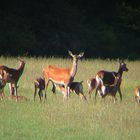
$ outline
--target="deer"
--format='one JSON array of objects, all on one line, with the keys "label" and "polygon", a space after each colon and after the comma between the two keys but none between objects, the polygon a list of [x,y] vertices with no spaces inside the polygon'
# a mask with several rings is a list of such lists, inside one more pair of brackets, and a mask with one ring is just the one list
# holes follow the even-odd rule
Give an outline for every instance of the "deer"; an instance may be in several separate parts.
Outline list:
[{"label": "deer", "polygon": [[[83,87],[83,83],[82,85],[83,81],[79,81],[81,82],[72,82],[70,86],[70,93],[72,93],[72,92],[76,94],[80,97],[81,100],[83,100],[87,101],[85,94],[84,96]],[[62,94],[65,94],[65,89],[63,85],[58,85],[52,82],[52,86],[53,84],[52,89],[52,91],[55,95],[56,94],[56,90],[60,91]]]},{"label": "deer", "polygon": [[14,97],[14,91],[16,95],[16,101],[18,101],[18,96],[17,91],[18,85],[17,85],[20,78],[24,70],[25,64],[25,62],[23,60],[19,59],[19,67],[17,69],[6,67],[8,66],[2,65],[0,66],[0,70],[4,70],[11,75],[11,77],[8,81],[7,79],[7,83],[9,83],[10,93],[11,98],[13,95]]},{"label": "deer", "polygon": [[[93,89],[96,89],[95,94],[95,99],[96,101],[97,92],[100,85],[100,79],[102,79],[104,84],[106,85],[110,85],[114,84],[115,80],[114,74],[116,77],[118,73],[119,75],[120,73],[120,79],[122,79],[123,72],[128,72],[128,69],[126,65],[123,60],[121,62],[119,59],[118,63],[119,61],[119,67],[118,71],[114,72],[116,71],[108,71],[102,70],[98,71],[94,79],[94,77],[93,77],[89,79],[87,83],[88,83],[88,94],[90,98],[91,96],[91,92],[92,94]],[[121,84],[121,82],[120,82],[118,90],[120,96],[121,102],[122,100],[122,93],[120,88]]]},{"label": "deer", "polygon": [[135,101],[138,103],[140,103],[140,86],[136,86],[134,89],[134,93]]},{"label": "deer", "polygon": [[121,77],[119,73],[116,75],[114,75],[115,81],[113,85],[104,85],[103,81],[104,80],[100,79],[100,85],[99,92],[101,97],[104,98],[108,95],[112,96],[114,99],[114,104],[117,99],[116,96],[116,94],[119,88],[121,80]]},{"label": "deer", "polygon": [[50,80],[54,83],[60,85],[64,85],[65,91],[65,93],[63,95],[63,100],[67,100],[69,96],[70,90],[70,86],[77,72],[78,59],[79,60],[82,56],[83,58],[84,52],[81,53],[77,55],[72,53],[71,51],[68,51],[69,55],[71,56],[73,61],[72,63],[72,67],[70,68],[61,68],[54,66],[50,65],[46,68],[43,69],[43,75],[45,79],[45,99],[46,97],[46,93],[48,85]]},{"label": "deer", "polygon": [[34,101],[35,103],[35,99],[37,91],[38,89],[38,94],[41,102],[42,99],[41,99],[43,96],[42,90],[46,89],[45,88],[45,82],[44,78],[40,77],[37,77],[34,81]]},{"label": "deer", "polygon": [[87,80],[88,90],[88,97],[91,98],[91,94],[93,90],[94,90],[97,85],[96,78],[95,77],[91,77],[91,78]]},{"label": "deer", "polygon": [[4,88],[6,85],[6,83],[9,79],[10,81],[11,76],[8,72],[7,74],[5,70],[3,71],[1,71],[0,74],[0,96],[2,101],[4,98]]}]

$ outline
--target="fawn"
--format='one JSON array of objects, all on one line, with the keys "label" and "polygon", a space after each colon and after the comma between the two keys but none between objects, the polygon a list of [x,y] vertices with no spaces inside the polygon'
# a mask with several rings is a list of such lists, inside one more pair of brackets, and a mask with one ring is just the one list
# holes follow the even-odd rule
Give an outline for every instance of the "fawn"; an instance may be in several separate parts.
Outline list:
[{"label": "fawn", "polygon": [[100,94],[102,97],[103,98],[104,98],[108,95],[111,95],[114,99],[114,104],[116,100],[116,94],[119,88],[120,82],[121,82],[121,78],[120,74],[116,74],[118,75],[114,75],[115,79],[115,81],[114,85],[104,85],[103,81],[102,80],[101,78],[100,81],[100,86],[99,90]]},{"label": "fawn", "polygon": [[[70,86],[70,93],[73,92],[77,94],[82,100],[87,100],[85,94],[84,96],[83,87],[83,83],[82,85],[83,81],[79,81],[81,82],[72,82]],[[55,92],[56,90],[56,89],[64,94],[66,92],[64,86],[65,85],[58,85],[52,82],[53,88],[52,86],[52,91],[53,93],[57,93]]]},{"label": "fawn", "polygon": [[37,89],[39,89],[38,92],[38,94],[41,102],[42,99],[41,99],[43,96],[42,90],[46,89],[45,88],[45,80],[43,78],[39,77],[35,79],[34,84],[34,102],[35,100],[36,95],[37,91]]}]

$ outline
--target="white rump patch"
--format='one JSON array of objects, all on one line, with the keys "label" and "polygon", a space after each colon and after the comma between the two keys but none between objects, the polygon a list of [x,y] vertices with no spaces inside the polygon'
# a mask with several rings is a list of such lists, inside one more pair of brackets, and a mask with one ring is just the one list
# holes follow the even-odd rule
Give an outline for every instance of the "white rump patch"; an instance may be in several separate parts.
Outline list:
[{"label": "white rump patch", "polygon": [[88,87],[92,86],[91,85],[91,80],[87,80]]},{"label": "white rump patch", "polygon": [[106,91],[106,87],[104,86],[101,87],[102,93],[104,95]]},{"label": "white rump patch", "polygon": [[102,82],[101,78],[97,75],[96,76],[96,81],[98,86],[100,82]]}]

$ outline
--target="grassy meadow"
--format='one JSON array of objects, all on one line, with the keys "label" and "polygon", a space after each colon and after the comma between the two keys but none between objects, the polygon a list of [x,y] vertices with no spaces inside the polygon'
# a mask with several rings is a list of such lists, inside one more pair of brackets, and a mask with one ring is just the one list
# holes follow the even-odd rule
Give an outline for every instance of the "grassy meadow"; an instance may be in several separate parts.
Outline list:
[{"label": "grassy meadow", "polygon": [[[111,101],[110,97],[106,97],[105,101],[104,103],[98,95],[96,105],[94,99],[94,91],[92,95],[92,99],[88,100],[88,104],[81,101],[77,95],[73,94],[68,101],[64,102],[62,98],[62,94],[58,93],[56,96],[52,95],[51,88],[51,83],[49,86],[47,92],[47,103],[40,103],[38,96],[36,98],[36,102],[33,101],[33,95],[34,89],[33,82],[36,76],[42,76],[42,68],[46,67],[50,64],[55,65],[59,67],[71,67],[72,63],[71,59],[41,58],[29,58],[25,57],[26,64],[24,72],[22,76],[19,81],[19,86],[18,91],[19,95],[25,96],[30,100],[26,101],[16,102],[13,100],[8,100],[6,97],[9,96],[9,88],[7,83],[5,89],[5,101],[0,101],[0,139],[5,140],[110,140],[138,140],[140,136],[140,106],[135,103],[133,94],[133,90],[135,86],[140,84],[140,78],[139,74],[140,70],[140,61],[125,61],[130,71],[123,73],[123,79],[121,87],[123,96],[123,100],[121,103],[118,94],[116,104]],[[107,60],[94,59],[92,60],[83,60],[79,61],[78,65],[78,69],[77,73],[75,77],[75,81],[79,81],[83,80],[84,92],[87,97],[87,85],[86,83],[87,79],[95,75],[97,71],[103,69],[112,71],[116,71],[118,68],[118,64],[116,59],[111,61]],[[13,68],[18,68],[18,62],[17,58],[6,57],[0,57],[0,64],[3,64]]]}]

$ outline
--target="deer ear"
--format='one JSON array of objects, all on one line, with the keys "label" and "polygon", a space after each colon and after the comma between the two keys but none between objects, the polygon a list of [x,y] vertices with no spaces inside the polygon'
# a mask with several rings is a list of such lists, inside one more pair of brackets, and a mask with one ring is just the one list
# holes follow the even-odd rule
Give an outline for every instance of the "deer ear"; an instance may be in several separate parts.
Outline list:
[{"label": "deer ear", "polygon": [[82,53],[81,53],[77,56],[82,57],[83,57],[84,53],[83,51]]},{"label": "deer ear", "polygon": [[3,69],[1,74],[2,78],[3,76],[7,74],[8,73],[4,70]]},{"label": "deer ear", "polygon": [[20,62],[24,62],[25,63],[24,59],[23,61],[20,57],[17,58]]},{"label": "deer ear", "polygon": [[73,55],[71,51],[68,51],[69,55],[73,57]]}]

